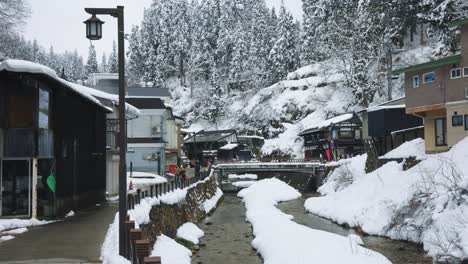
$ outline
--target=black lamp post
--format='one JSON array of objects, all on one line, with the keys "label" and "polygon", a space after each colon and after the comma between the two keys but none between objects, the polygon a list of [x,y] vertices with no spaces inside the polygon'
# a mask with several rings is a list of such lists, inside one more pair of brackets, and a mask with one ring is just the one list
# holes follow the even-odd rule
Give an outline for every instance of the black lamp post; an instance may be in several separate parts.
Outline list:
[{"label": "black lamp post", "polygon": [[85,8],[86,12],[93,16],[85,22],[86,26],[86,36],[91,40],[98,40],[102,38],[102,26],[103,22],[96,17],[96,15],[110,15],[118,19],[118,48],[119,82],[119,140],[120,144],[119,149],[120,154],[119,165],[119,254],[124,257],[126,257],[126,245],[127,241],[125,233],[124,224],[127,213],[127,188],[126,165],[126,151],[127,147],[126,124],[125,86],[124,43],[124,6],[117,6],[117,8]]}]

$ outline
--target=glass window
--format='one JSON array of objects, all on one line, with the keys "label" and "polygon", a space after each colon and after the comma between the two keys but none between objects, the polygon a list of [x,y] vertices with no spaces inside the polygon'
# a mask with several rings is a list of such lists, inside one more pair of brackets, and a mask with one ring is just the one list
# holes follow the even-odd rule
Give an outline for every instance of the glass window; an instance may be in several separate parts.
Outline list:
[{"label": "glass window", "polygon": [[461,78],[461,68],[456,68],[458,69],[451,69],[450,73],[451,79],[456,79]]},{"label": "glass window", "polygon": [[452,126],[462,126],[463,124],[463,116],[461,115],[455,115],[453,116],[452,117]]},{"label": "glass window", "polygon": [[339,131],[339,138],[342,139],[353,139],[354,137],[353,132],[351,131]]},{"label": "glass window", "polygon": [[464,116],[465,126],[465,130],[467,130],[468,132],[468,115],[466,115]]},{"label": "glass window", "polygon": [[435,80],[435,72],[430,72],[423,75],[423,80],[425,84],[434,82]]},{"label": "glass window", "polygon": [[465,89],[465,97],[468,98],[468,87],[466,88]]},{"label": "glass window", "polygon": [[446,119],[444,118],[437,118],[439,119],[435,119],[435,140],[436,146],[445,146],[446,144]]},{"label": "glass window", "polygon": [[465,67],[463,70],[463,77],[468,77],[468,67]]},{"label": "glass window", "polygon": [[49,123],[49,102],[50,98],[49,97],[49,93],[47,90],[40,88],[39,91],[39,117],[38,124],[39,128],[48,129],[50,128]]},{"label": "glass window", "polygon": [[413,88],[418,88],[420,85],[420,78],[418,74],[417,76],[413,76]]}]

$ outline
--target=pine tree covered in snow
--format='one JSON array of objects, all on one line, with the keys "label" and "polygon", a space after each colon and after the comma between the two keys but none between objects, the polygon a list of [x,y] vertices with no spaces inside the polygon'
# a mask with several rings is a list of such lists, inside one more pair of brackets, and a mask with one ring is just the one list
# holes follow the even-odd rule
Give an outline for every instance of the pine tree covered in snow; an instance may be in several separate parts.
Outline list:
[{"label": "pine tree covered in snow", "polygon": [[108,69],[110,73],[118,73],[118,54],[115,40],[113,43],[113,46],[111,54],[109,55],[108,64]]},{"label": "pine tree covered in snow", "polygon": [[99,71],[103,73],[109,72],[108,65],[108,63],[107,58],[105,53],[103,53],[101,61],[101,64],[99,66]]},{"label": "pine tree covered in snow", "polygon": [[86,77],[90,77],[91,74],[96,73],[99,71],[98,68],[98,64],[96,56],[96,53],[94,45],[91,43],[89,47],[87,62],[85,66],[85,75]]}]

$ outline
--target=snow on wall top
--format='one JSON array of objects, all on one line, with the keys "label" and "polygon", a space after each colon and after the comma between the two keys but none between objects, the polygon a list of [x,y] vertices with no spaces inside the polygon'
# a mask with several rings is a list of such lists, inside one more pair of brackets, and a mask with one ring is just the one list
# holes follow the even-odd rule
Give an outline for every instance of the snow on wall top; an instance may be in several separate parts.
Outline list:
[{"label": "snow on wall top", "polygon": [[227,144],[224,146],[219,149],[221,150],[232,150],[237,147],[238,147],[238,144],[236,144],[230,143],[232,144]]}]

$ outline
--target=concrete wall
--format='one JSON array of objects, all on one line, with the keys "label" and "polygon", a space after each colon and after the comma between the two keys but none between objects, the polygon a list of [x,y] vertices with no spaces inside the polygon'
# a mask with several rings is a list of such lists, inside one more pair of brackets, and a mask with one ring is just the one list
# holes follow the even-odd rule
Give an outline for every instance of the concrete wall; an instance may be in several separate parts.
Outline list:
[{"label": "concrete wall", "polygon": [[106,154],[106,192],[108,196],[112,196],[118,194],[119,178],[119,157],[118,153],[113,153],[109,151]]},{"label": "concrete wall", "polygon": [[463,116],[468,115],[468,101],[459,103],[447,104],[447,130],[448,146],[451,147],[463,139],[468,136],[468,132],[465,128],[465,123],[461,126],[452,126],[452,116],[456,113]]}]

